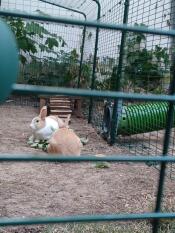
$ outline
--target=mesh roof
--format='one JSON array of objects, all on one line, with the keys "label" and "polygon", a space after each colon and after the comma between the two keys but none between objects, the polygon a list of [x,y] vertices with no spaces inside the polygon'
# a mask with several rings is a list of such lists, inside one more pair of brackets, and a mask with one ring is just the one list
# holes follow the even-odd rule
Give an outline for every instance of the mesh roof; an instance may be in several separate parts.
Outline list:
[{"label": "mesh roof", "polygon": [[96,19],[97,15],[97,3],[92,0],[49,0],[49,1],[54,3],[63,5],[70,8],[78,10],[84,12],[87,16],[87,17],[92,19]]},{"label": "mesh roof", "polygon": [[[49,1],[49,2],[61,5],[74,9],[84,12],[87,16],[88,19],[93,20],[97,19],[98,5],[94,0],[46,0]],[[99,2],[101,6],[101,20],[107,13],[111,12],[111,10],[115,8],[116,9],[122,5],[123,3],[124,5],[124,0],[99,0]]]}]

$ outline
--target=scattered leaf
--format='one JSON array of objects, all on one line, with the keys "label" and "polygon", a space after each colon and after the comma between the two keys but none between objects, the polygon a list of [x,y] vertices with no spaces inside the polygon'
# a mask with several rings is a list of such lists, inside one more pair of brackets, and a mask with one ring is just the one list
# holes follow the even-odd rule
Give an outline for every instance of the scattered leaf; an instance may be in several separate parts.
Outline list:
[{"label": "scattered leaf", "polygon": [[110,163],[106,162],[98,162],[95,164],[95,168],[102,169],[106,168],[110,168]]},{"label": "scattered leaf", "polygon": [[38,143],[34,143],[30,145],[32,148],[37,148],[38,147]]},{"label": "scattered leaf", "polygon": [[89,139],[87,138],[80,138],[82,144],[85,145],[89,142]]}]

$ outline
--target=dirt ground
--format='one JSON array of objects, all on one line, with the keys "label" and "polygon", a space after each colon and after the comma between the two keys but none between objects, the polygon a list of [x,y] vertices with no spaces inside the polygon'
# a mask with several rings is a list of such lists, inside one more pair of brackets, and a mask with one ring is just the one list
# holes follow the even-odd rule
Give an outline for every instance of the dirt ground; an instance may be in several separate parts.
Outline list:
[{"label": "dirt ground", "polygon": [[[38,216],[60,216],[78,214],[97,214],[122,213],[131,212],[129,213],[150,211],[154,208],[154,204],[157,187],[158,171],[152,167],[142,164],[131,164],[127,163],[111,164],[109,168],[103,169],[95,168],[93,163],[62,164],[56,163],[8,163],[4,162],[0,164],[0,217],[7,217]],[[30,107],[10,106],[4,105],[0,107],[0,117],[1,121],[0,128],[0,153],[17,154],[46,154],[40,150],[30,148],[27,144],[27,139],[31,134],[29,126],[31,120],[37,113],[37,108]],[[84,137],[88,136],[89,142],[83,148],[82,154],[104,154],[108,155],[113,154],[121,154],[125,152],[118,148],[108,146],[106,142],[101,138],[91,126],[87,124],[86,120],[73,118],[70,126],[80,137]],[[175,191],[174,186],[174,182],[168,178],[165,192],[167,200],[171,200],[171,205],[168,201],[168,208],[171,209],[174,202]],[[15,228],[1,229],[0,232],[43,232],[43,227],[35,227],[29,228],[25,227]]]}]

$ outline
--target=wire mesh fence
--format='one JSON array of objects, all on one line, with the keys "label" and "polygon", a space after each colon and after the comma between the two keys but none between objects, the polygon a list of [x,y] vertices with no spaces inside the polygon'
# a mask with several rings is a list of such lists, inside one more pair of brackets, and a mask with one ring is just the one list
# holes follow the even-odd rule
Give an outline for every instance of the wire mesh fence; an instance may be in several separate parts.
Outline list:
[{"label": "wire mesh fence", "polygon": [[[21,43],[21,70],[18,82],[28,84],[54,86],[67,86],[76,87],[78,82],[78,78],[83,36],[83,27],[72,26],[64,24],[63,25],[46,22],[16,19],[15,23],[8,20],[12,28],[16,31],[18,23],[22,25],[22,32],[24,37],[26,32],[30,33],[30,37],[23,40],[19,36],[19,43]],[[121,89],[127,93],[167,93],[170,81],[170,73],[172,40],[166,36],[159,36],[141,33],[128,32],[126,36],[124,56],[122,67],[122,76]],[[95,78],[95,89],[102,90],[111,90],[113,83],[113,73],[118,66],[122,33],[101,29],[99,33],[97,59]],[[73,4],[71,2],[53,1],[48,2],[36,1],[19,1],[1,1],[1,8],[22,11],[29,13],[35,13],[39,15],[65,16],[74,18],[83,19],[82,15],[77,13],[52,4],[54,3],[84,12],[88,19],[97,19],[98,7],[96,3],[92,1],[78,1]],[[134,25],[165,29],[173,28],[173,5],[163,0],[157,2],[153,0],[147,1],[138,2],[130,1],[128,7],[128,23]],[[161,144],[164,131],[160,130],[149,132],[148,130],[143,133],[136,134],[128,136],[122,135],[117,136],[117,146],[127,149],[130,154],[143,154],[145,153],[159,155],[161,152]],[[84,49],[83,54],[83,63],[81,77],[81,87],[86,88],[91,86],[96,30],[88,27],[86,28]],[[125,1],[104,1],[100,1],[101,7],[101,14],[100,21],[121,24],[123,20],[125,7]],[[97,128],[98,132],[103,133],[103,124],[105,103],[106,99],[94,101],[94,110],[92,114],[92,124]],[[32,42],[33,47],[31,46],[30,51],[25,52],[25,42]],[[139,103],[133,101],[129,102],[125,101],[123,106],[128,106]],[[88,104],[86,103],[85,115],[88,117]],[[171,140],[173,145],[173,134]],[[171,153],[173,156],[173,147]]]},{"label": "wire mesh fence", "polygon": [[[169,86],[172,61],[172,44],[169,38],[170,33],[156,32],[162,36],[148,34],[147,26],[160,27],[166,29],[172,26],[171,22],[164,24],[162,20],[168,16],[167,10],[171,15],[172,11],[163,1],[159,3],[144,1],[139,4],[134,2],[130,2],[129,9],[128,22],[133,25],[137,23],[137,26],[144,26],[142,31],[118,32],[111,31],[107,32],[107,26],[101,26],[98,44],[94,42],[97,35],[98,24],[96,25],[97,29],[88,29],[86,42],[92,49],[92,55],[87,45],[87,56],[84,62],[87,66],[84,72],[85,80],[84,87],[87,88],[92,85],[90,78],[93,77],[93,68],[95,63],[97,63],[95,76],[96,78],[93,88],[101,91],[99,92],[89,92],[79,90],[51,89],[43,89],[40,87],[34,90],[30,87],[14,86],[13,90],[19,93],[35,93],[36,97],[31,96],[23,98],[23,104],[28,103],[38,107],[38,96],[41,92],[47,95],[61,94],[76,95],[90,97],[96,97],[95,101],[93,102],[92,123],[99,131],[103,130],[105,104],[112,100],[110,104],[115,107],[119,102],[118,100],[125,99],[120,106],[117,105],[117,113],[113,112],[109,119],[110,122],[116,116],[117,120],[116,135],[117,145],[126,148],[131,154],[140,155],[161,155],[174,154],[174,129],[170,135],[171,122],[173,123],[174,108],[173,103],[161,105],[160,100],[168,101],[167,96],[155,95],[146,97],[145,93],[162,94],[167,92],[167,87]],[[80,61],[83,26],[88,26],[80,22],[81,26],[69,26],[77,23],[73,20],[69,22],[65,20],[58,19],[58,23],[54,18],[48,20],[41,17],[42,21],[35,16],[30,20],[24,15],[19,18],[5,18],[14,30],[17,24],[24,30],[17,39],[20,46],[25,46],[26,41],[31,46],[29,51],[22,47],[20,56],[21,62],[21,77],[19,83],[31,84],[48,86],[53,85],[54,87],[67,86],[75,87],[77,80],[79,63]],[[102,10],[100,21],[105,22],[122,23],[126,5],[123,1],[118,2],[116,6],[115,1],[108,5],[107,10],[104,6],[107,1],[100,1],[105,10]],[[109,219],[117,220],[157,218],[170,217],[174,218],[174,214],[164,215],[159,214],[163,185],[163,180],[165,169],[165,163],[169,160],[163,160],[158,156],[157,161],[162,163],[161,168],[159,188],[157,199],[156,208],[157,215],[133,215],[129,218],[126,216],[113,216]],[[40,219],[36,223],[48,223],[72,221],[85,221],[90,220],[101,221],[100,217],[82,217],[63,219],[58,218]],[[1,160],[18,161],[48,161],[57,160],[54,158],[43,158],[13,157],[6,158],[1,156]],[[109,93],[105,90],[115,90],[114,78],[116,78],[116,70],[121,70],[117,77],[121,77],[121,88],[125,93]],[[126,112],[131,115],[128,121],[135,128],[126,128],[127,133],[124,133],[123,126],[120,120],[126,121],[126,115],[121,115]],[[88,1],[77,2],[76,9],[91,8],[94,4],[87,5]],[[134,157],[133,160],[142,161],[147,162],[149,166],[152,162],[156,162],[156,158],[152,158]],[[6,2],[9,6],[2,5],[2,9],[19,9],[18,4]],[[16,220],[17,224],[35,224],[35,219]],[[148,125],[153,123],[158,110],[165,109],[166,114],[160,113],[158,119],[154,124],[155,128]],[[15,100],[11,99],[7,100],[6,104],[15,103],[20,104],[21,96],[15,96]],[[51,79],[59,73],[60,77],[56,77],[57,82],[53,83],[45,80],[50,75]],[[67,159],[59,157],[58,161],[81,161],[74,158]],[[1,221],[1,225],[7,225],[14,224],[15,220],[9,221]],[[132,96],[127,93],[141,93],[133,101]],[[134,119],[137,111],[143,113],[134,123]],[[132,161],[132,159],[121,158],[117,157],[116,161]],[[157,232],[158,223],[155,219],[154,224],[153,232]],[[125,46],[121,58],[121,45],[122,39]],[[93,158],[82,158],[82,161],[93,161]],[[153,101],[159,100],[157,111]],[[90,11],[87,15],[95,18],[96,15]],[[174,167],[170,165],[171,178]],[[169,156],[168,159],[173,162],[173,157]],[[97,51],[97,57],[94,64],[94,58]],[[30,1],[29,8],[29,12],[32,10]],[[152,103],[144,102],[146,98]],[[70,82],[64,83],[67,77]],[[89,115],[86,103],[86,114]],[[32,83],[28,81],[32,75]],[[29,37],[25,38],[26,34],[26,29]],[[142,101],[140,105],[136,100]],[[147,125],[142,129],[143,123]],[[28,82],[23,82],[22,77]],[[115,15],[119,18],[114,20]],[[96,98],[101,96],[102,100]],[[66,6],[70,6],[69,1]],[[90,22],[89,26],[94,26]],[[15,31],[17,36],[19,31]],[[112,128],[109,122],[108,126]],[[161,9],[160,13],[157,9]],[[65,56],[63,60],[62,55]],[[63,78],[62,82],[59,80]]]}]

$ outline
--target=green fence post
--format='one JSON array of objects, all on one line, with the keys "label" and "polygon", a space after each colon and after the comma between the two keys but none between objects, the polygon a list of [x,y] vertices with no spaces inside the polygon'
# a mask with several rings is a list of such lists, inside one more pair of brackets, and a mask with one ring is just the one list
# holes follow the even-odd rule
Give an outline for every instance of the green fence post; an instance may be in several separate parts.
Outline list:
[{"label": "green fence post", "polygon": [[[99,28],[98,26],[96,32],[95,47],[94,55],[93,64],[92,78],[91,83],[91,90],[93,90],[94,89],[95,79],[96,66],[97,62],[97,58],[98,46],[99,32]],[[94,99],[90,98],[89,111],[88,119],[88,123],[91,123],[92,119],[93,105],[93,100]],[[99,1],[97,0],[91,0],[95,2],[96,2],[98,9],[97,16],[97,20],[98,22],[101,16],[101,6]]]},{"label": "green fence post", "polygon": [[11,30],[10,26],[5,23],[5,20],[0,19],[0,29],[1,33],[0,42],[0,104],[3,103],[10,94],[12,90],[13,86],[13,84],[17,82],[17,78],[19,74],[19,49],[17,45],[15,37]]},{"label": "green fence post", "polygon": [[[170,102],[172,103],[169,103],[169,108],[167,114],[167,118],[166,129],[164,137],[163,152],[163,156],[167,156],[170,143],[170,140],[171,130],[173,126],[174,110],[174,102]],[[167,163],[166,162],[162,162],[160,171],[158,187],[156,204],[155,211],[157,213],[159,213],[161,211],[161,207],[163,195],[165,178],[166,166]],[[172,77],[169,94],[171,95],[175,95],[175,54],[172,55],[173,61],[171,71]],[[157,233],[159,230],[159,225],[160,221],[158,219],[153,221],[153,233]]]},{"label": "green fence post", "polygon": [[[116,76],[115,80],[116,80],[114,84],[114,90],[119,92],[120,88],[123,64],[124,54],[124,49],[126,38],[126,32],[124,31],[123,30],[121,38],[120,51],[118,67],[116,72]],[[116,134],[117,120],[118,114],[117,112],[118,100],[115,99],[114,102],[112,117],[111,125],[110,140],[110,145],[113,145],[115,142],[116,138]],[[127,24],[128,22],[129,4],[129,0],[125,0],[125,4],[123,20],[123,24]]]},{"label": "green fence post", "polygon": [[[167,156],[170,140],[171,129],[173,125],[174,108],[174,104],[170,102],[169,107],[169,108],[167,120],[167,125],[165,133],[164,139],[163,156]],[[160,212],[161,210],[162,199],[163,193],[165,176],[166,166],[166,162],[162,162],[161,167],[159,180],[159,184],[157,194],[157,198],[156,203],[155,212]],[[175,42],[175,37],[172,37],[171,42],[171,62],[172,66],[171,71],[172,81],[170,85],[170,95],[174,95],[175,93],[175,54],[173,50],[174,50]],[[171,29],[175,29],[175,2],[173,1],[171,1],[171,12],[170,16],[171,24]],[[157,233],[159,230],[160,221],[157,219],[158,220],[154,220],[153,227],[153,233]]]},{"label": "green fence post", "polygon": [[[83,32],[82,45],[80,49],[81,52],[80,65],[78,78],[78,82],[77,87],[79,88],[80,87],[80,83],[82,71],[83,60],[84,52],[85,41],[86,35],[86,25],[83,30]],[[85,16],[85,21],[86,19],[86,14]]]},{"label": "green fence post", "polygon": [[[86,32],[86,26],[84,26],[83,33],[82,43],[80,51],[81,54],[80,63],[78,78],[77,88],[78,87],[79,89],[80,85],[80,82],[82,70],[83,59],[84,51],[85,42]],[[81,14],[85,19],[86,21],[87,17],[86,14],[84,12],[68,7],[63,6],[63,5],[51,2],[47,0],[39,0],[39,1],[49,4],[59,7],[64,9],[69,10],[73,12]]]}]

